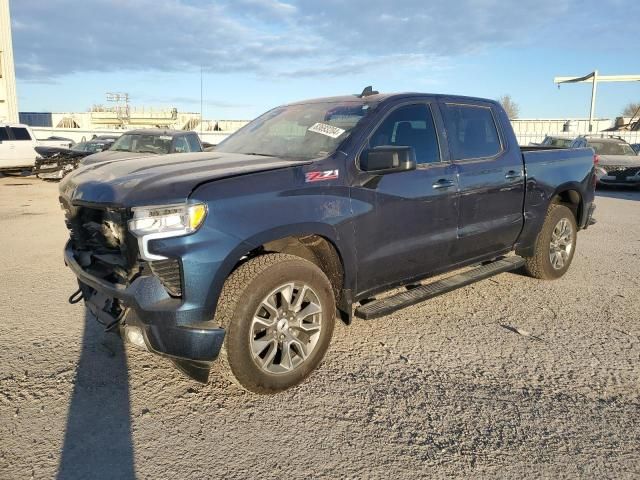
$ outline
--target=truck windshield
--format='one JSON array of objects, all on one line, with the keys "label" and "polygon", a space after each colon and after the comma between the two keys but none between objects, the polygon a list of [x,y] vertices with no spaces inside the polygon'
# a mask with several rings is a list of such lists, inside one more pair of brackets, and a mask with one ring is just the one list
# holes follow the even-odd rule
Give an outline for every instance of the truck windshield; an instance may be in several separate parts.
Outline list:
[{"label": "truck windshield", "polygon": [[602,155],[614,155],[635,156],[636,154],[634,150],[627,144],[623,143],[611,142],[601,142],[589,141],[589,146],[593,148],[597,154]]},{"label": "truck windshield", "polygon": [[166,154],[170,152],[172,140],[172,136],[166,135],[138,134],[122,134],[109,150],[139,153],[147,153]]},{"label": "truck windshield", "polygon": [[570,147],[570,146],[574,139],[568,138],[550,137],[546,137],[541,145],[545,146],[549,146],[566,148]]},{"label": "truck windshield", "polygon": [[326,156],[334,152],[361,120],[373,109],[371,105],[360,100],[340,102],[329,102],[291,105],[276,108],[264,114],[253,121],[221,143],[215,150],[224,152],[261,155],[306,160]]}]

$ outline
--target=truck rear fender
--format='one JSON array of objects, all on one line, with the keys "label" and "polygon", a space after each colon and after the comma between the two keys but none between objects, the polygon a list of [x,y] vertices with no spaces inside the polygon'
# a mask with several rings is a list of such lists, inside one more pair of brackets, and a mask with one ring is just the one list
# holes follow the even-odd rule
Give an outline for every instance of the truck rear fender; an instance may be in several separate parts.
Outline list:
[{"label": "truck rear fender", "polygon": [[561,204],[567,206],[574,214],[577,223],[580,229],[584,225],[586,210],[584,207],[584,200],[580,192],[582,185],[578,182],[566,182],[557,187],[555,190],[544,196],[542,202],[532,207],[531,205],[525,206],[525,226],[517,243],[515,250],[518,255],[527,256],[531,256],[535,247],[535,241],[544,221],[548,209],[551,204]]},{"label": "truck rear fender", "polygon": [[565,184],[558,188],[552,197],[549,203],[552,204],[561,204],[567,206],[574,214],[578,226],[582,225],[583,217],[585,213],[584,205],[582,196],[580,193],[580,184],[574,182],[572,183]]}]

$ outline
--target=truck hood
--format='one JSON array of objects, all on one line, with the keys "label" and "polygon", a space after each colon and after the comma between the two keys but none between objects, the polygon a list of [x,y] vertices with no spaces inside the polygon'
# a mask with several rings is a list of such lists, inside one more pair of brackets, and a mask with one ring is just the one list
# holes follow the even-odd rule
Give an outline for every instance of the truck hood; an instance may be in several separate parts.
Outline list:
[{"label": "truck hood", "polygon": [[215,152],[183,153],[130,159],[122,161],[107,161],[82,167],[66,177],[60,184],[60,195],[72,203],[84,202],[106,204],[114,206],[127,207],[184,202],[198,185],[214,180],[246,174],[307,164],[311,161],[297,161],[263,156],[227,153]]},{"label": "truck hood", "polygon": [[629,155],[599,155],[599,165],[604,166],[615,166],[636,167],[640,167],[640,156],[636,155],[633,156]]},{"label": "truck hood", "polygon": [[157,156],[157,154],[147,153],[139,153],[120,151],[107,150],[89,155],[80,162],[84,166],[106,161],[120,160],[152,156]]}]

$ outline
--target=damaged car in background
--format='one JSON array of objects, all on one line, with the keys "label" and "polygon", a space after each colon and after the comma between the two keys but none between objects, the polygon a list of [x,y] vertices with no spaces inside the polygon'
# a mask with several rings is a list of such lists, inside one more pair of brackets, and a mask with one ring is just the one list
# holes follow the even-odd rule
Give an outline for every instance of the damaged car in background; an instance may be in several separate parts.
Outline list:
[{"label": "damaged car in background", "polygon": [[78,167],[80,161],[87,156],[109,149],[113,144],[117,140],[118,136],[113,136],[105,135],[103,136],[98,136],[88,141],[81,142],[70,148],[39,146],[35,148],[37,155],[33,172],[38,178],[48,180],[59,180]]}]

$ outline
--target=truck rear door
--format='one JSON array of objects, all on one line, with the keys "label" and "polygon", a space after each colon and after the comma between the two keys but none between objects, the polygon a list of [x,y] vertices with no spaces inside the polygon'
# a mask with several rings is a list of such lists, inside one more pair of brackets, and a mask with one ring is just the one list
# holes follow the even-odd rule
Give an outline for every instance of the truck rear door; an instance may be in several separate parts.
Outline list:
[{"label": "truck rear door", "polygon": [[511,249],[518,237],[523,225],[523,206],[525,185],[523,159],[518,146],[508,144],[506,135],[500,127],[500,114],[491,103],[475,102],[465,103],[439,103],[447,133],[451,159],[457,169],[459,187],[458,240],[455,244],[453,258],[457,261],[464,261]]}]

